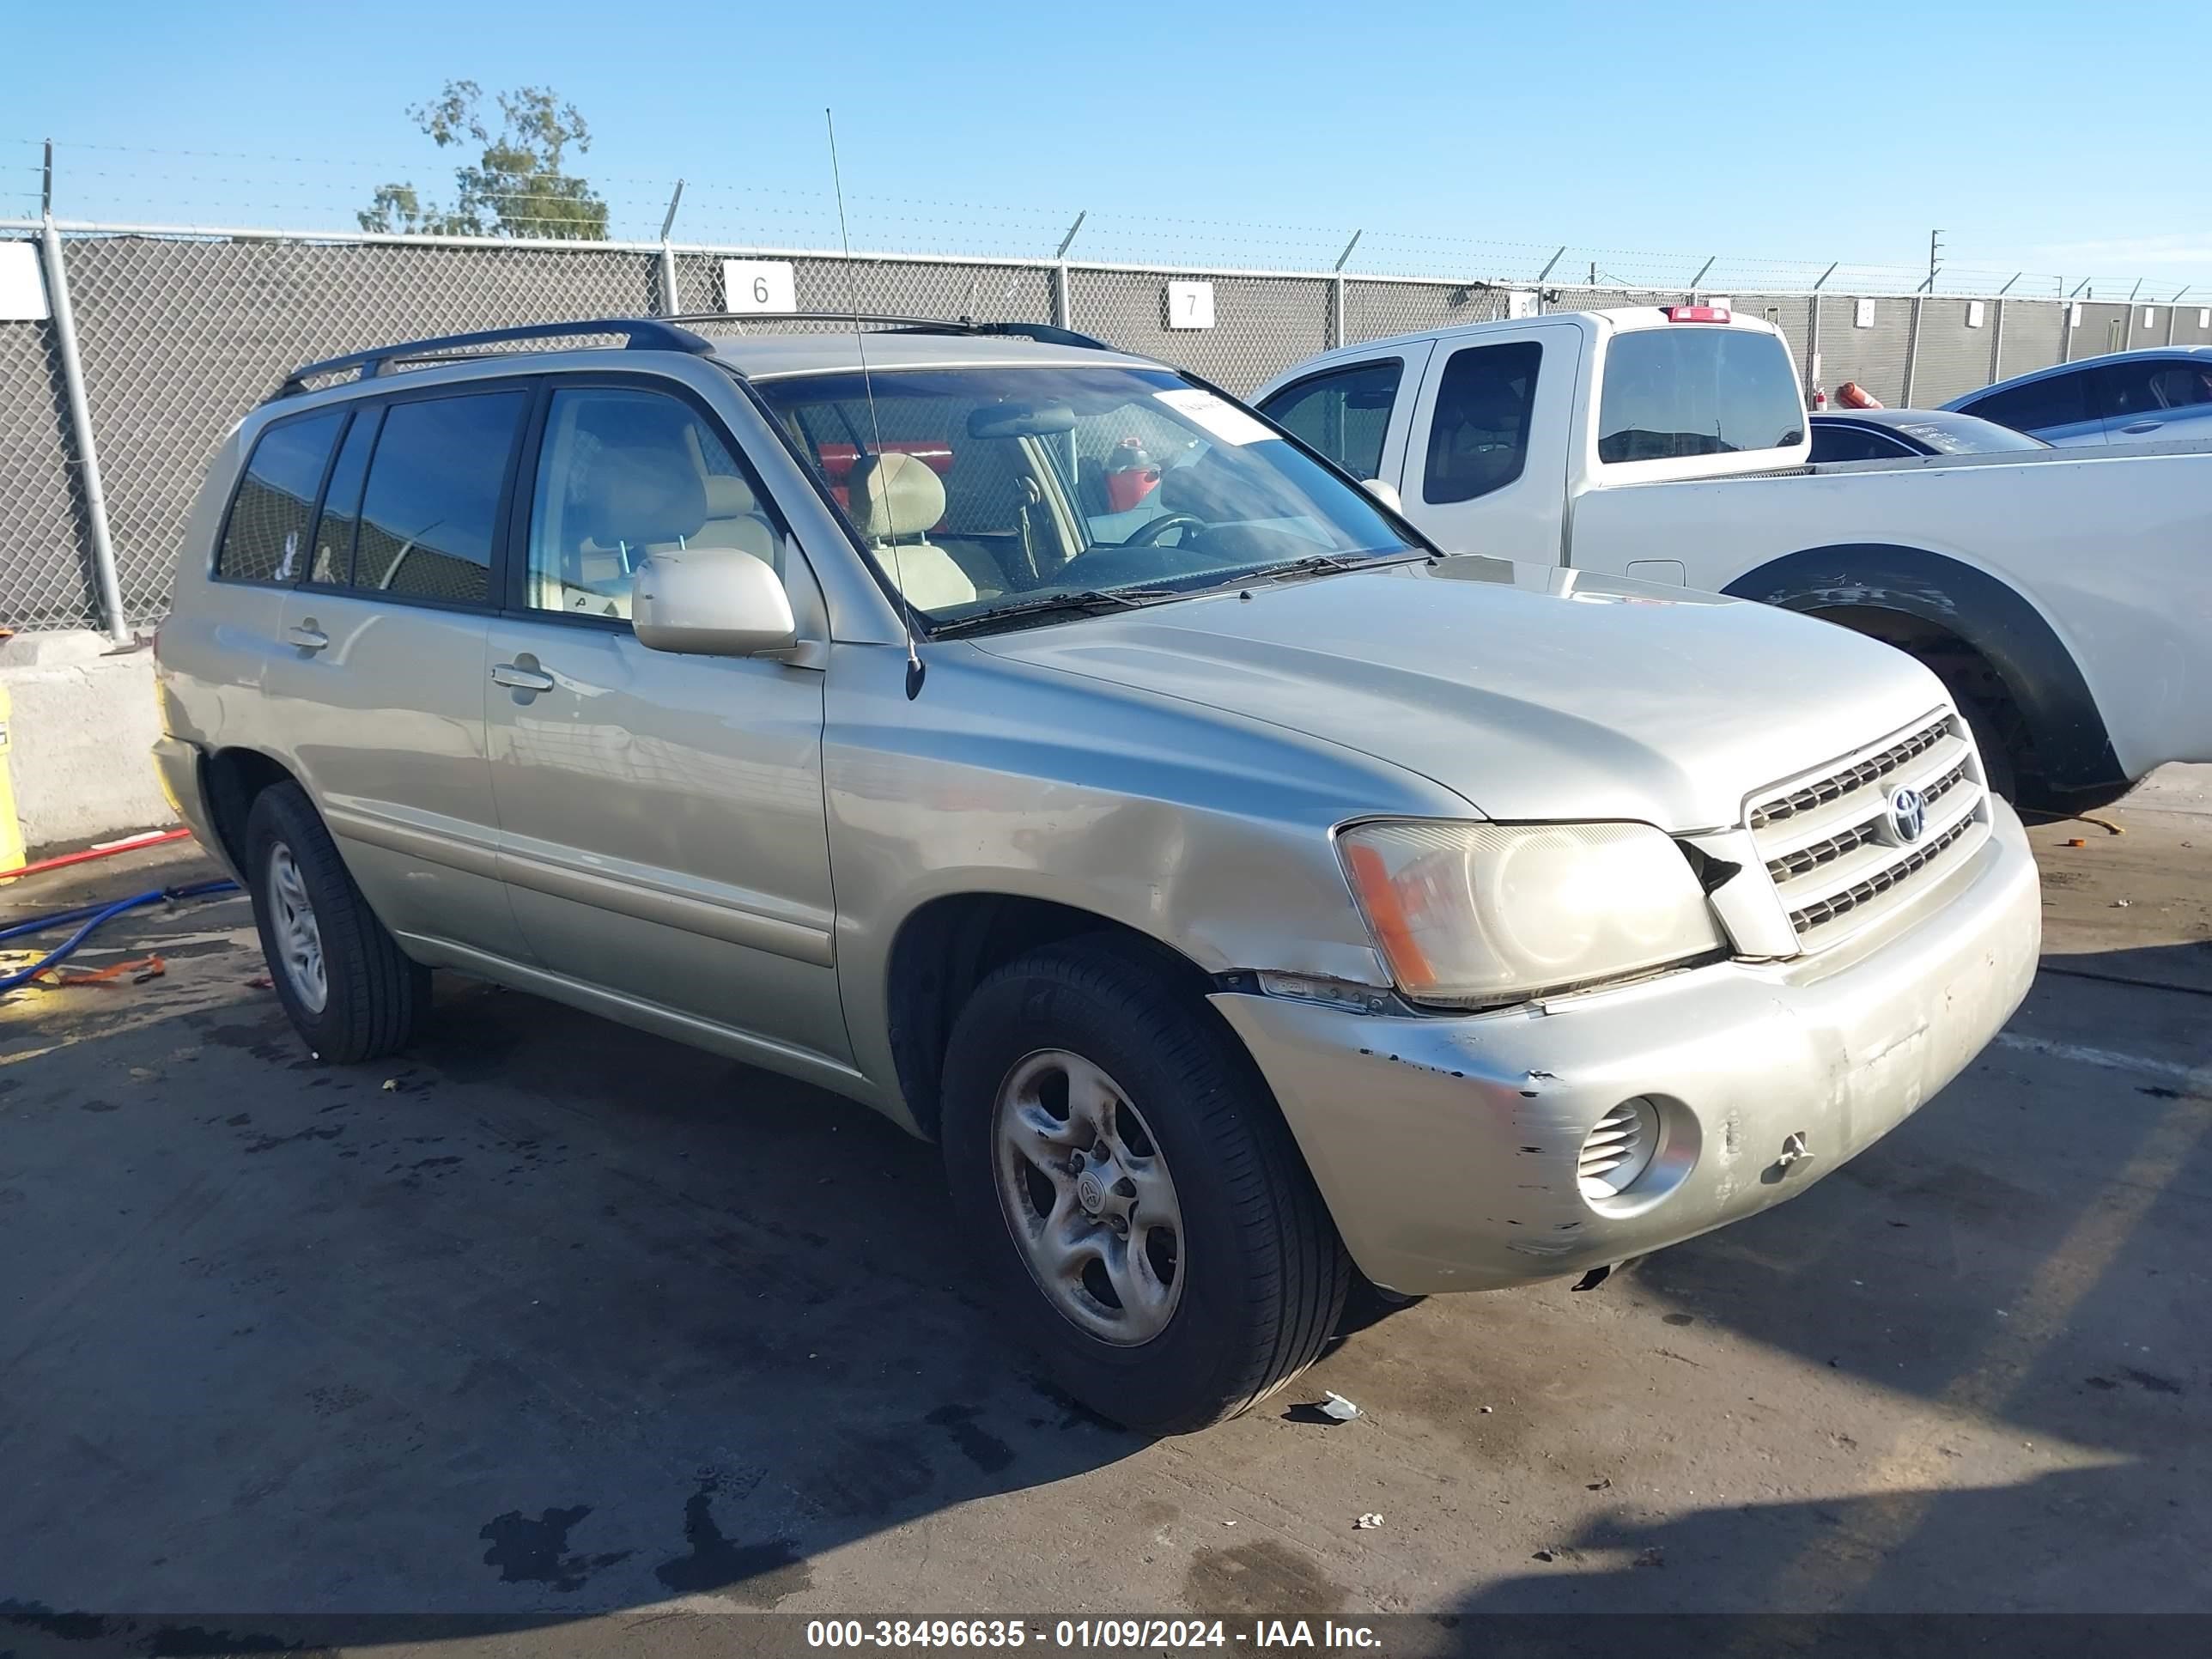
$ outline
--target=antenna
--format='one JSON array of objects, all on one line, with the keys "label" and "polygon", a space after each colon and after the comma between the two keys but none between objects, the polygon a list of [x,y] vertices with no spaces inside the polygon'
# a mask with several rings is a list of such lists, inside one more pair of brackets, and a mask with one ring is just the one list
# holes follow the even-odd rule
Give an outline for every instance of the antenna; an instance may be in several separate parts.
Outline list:
[{"label": "antenna", "polygon": [[[832,110],[824,110],[848,295],[855,343],[875,446],[875,471],[879,475],[886,459],[871,375],[866,357],[865,341],[844,205]],[[909,701],[919,694],[925,672],[915,643],[911,608],[904,591],[895,517],[890,513],[889,479],[884,479],[885,514],[889,544],[908,660],[906,690]]]}]

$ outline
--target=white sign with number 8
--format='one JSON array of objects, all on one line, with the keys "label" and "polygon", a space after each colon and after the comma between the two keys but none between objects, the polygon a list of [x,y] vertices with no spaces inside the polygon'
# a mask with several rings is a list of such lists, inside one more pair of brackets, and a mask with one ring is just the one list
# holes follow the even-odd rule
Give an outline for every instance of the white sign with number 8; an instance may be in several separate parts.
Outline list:
[{"label": "white sign with number 8", "polygon": [[789,313],[796,311],[794,266],[788,261],[759,261],[731,259],[723,261],[724,307],[732,313],[748,314]]}]

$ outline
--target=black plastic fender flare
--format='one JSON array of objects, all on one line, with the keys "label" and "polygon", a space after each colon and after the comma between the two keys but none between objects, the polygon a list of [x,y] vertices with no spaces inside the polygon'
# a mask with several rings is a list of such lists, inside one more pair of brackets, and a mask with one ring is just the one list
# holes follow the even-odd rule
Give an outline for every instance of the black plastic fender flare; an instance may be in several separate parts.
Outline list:
[{"label": "black plastic fender flare", "polygon": [[2047,789],[2067,792],[2102,787],[2126,781],[2101,714],[2075,659],[2035,607],[2004,581],[1958,560],[1919,547],[1880,543],[1848,543],[1802,550],[1763,563],[1726,585],[1724,593],[1806,613],[1846,608],[1892,611],[1936,625],[1979,653],[2004,683],[2034,744],[2038,765]]}]

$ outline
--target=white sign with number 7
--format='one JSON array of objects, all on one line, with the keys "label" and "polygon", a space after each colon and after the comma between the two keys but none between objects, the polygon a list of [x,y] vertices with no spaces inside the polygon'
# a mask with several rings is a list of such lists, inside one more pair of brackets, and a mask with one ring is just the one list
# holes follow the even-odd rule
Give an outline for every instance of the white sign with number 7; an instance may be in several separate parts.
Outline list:
[{"label": "white sign with number 7", "polygon": [[1167,284],[1168,322],[1170,329],[1212,329],[1215,325],[1213,283],[1202,281],[1171,281]]},{"label": "white sign with number 7", "polygon": [[731,259],[723,261],[724,308],[729,313],[744,314],[789,313],[796,311],[794,266],[788,261],[759,261]]}]

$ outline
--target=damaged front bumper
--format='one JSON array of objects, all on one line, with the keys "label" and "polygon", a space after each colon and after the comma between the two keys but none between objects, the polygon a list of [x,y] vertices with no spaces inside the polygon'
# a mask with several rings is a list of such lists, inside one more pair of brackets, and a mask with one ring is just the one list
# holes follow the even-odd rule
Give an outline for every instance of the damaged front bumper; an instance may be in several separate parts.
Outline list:
[{"label": "damaged front bumper", "polygon": [[[1968,1064],[2020,1004],[2037,969],[2041,902],[2032,852],[2016,816],[1994,800],[1995,834],[1930,901],[1826,953],[1775,963],[1730,962],[1508,1011],[1462,1018],[1370,1016],[1287,998],[1220,993],[1212,998],[1266,1074],[1354,1261],[1376,1283],[1407,1294],[1498,1288],[1585,1271],[1680,1242],[1790,1198],[1891,1130]],[[1585,1194],[1579,1162],[1591,1130],[1622,1104],[1642,1101],[1659,1124],[1658,1146],[1644,1177],[1619,1194]]]}]

